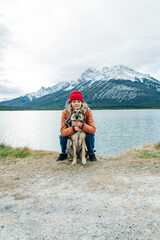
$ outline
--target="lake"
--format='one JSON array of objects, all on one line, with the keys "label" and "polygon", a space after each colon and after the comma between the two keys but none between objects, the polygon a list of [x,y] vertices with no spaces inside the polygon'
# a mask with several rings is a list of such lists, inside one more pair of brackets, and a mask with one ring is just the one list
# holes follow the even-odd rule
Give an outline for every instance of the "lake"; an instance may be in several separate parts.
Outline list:
[{"label": "lake", "polygon": [[[113,155],[124,152],[130,149],[140,147],[144,144],[152,144],[160,141],[160,110],[154,110],[92,110],[96,126],[95,144],[96,154],[99,155]],[[5,143],[6,145],[10,145],[14,147],[22,147],[26,146],[32,149],[43,150],[60,151],[59,139],[61,115],[62,111],[0,111],[0,143]]]}]

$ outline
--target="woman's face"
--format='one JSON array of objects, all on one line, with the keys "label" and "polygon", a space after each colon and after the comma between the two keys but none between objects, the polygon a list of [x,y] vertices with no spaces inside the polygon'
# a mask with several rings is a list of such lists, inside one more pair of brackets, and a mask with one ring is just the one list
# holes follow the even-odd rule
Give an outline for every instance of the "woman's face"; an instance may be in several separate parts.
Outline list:
[{"label": "woman's face", "polygon": [[81,107],[81,103],[83,103],[79,100],[73,100],[71,103],[73,108],[76,109],[80,109]]}]

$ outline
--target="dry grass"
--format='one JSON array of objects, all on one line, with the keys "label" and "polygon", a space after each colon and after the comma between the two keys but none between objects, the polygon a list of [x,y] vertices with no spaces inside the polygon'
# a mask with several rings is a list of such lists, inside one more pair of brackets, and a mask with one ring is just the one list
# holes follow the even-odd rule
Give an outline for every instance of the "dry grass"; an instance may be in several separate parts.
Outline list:
[{"label": "dry grass", "polygon": [[153,146],[157,149],[160,149],[160,142],[158,142],[158,143]]},{"label": "dry grass", "polygon": [[17,194],[13,194],[14,199],[17,200],[23,200],[29,198],[29,195],[21,194],[23,193],[15,193]]}]

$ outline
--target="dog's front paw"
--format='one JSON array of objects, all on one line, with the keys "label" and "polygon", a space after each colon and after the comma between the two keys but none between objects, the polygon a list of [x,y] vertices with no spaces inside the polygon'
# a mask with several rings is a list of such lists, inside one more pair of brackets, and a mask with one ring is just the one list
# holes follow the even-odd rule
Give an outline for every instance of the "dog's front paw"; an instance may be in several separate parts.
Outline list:
[{"label": "dog's front paw", "polygon": [[86,165],[86,159],[83,159],[82,161],[82,165]]},{"label": "dog's front paw", "polygon": [[74,161],[73,160],[72,165],[76,165],[76,161]]}]

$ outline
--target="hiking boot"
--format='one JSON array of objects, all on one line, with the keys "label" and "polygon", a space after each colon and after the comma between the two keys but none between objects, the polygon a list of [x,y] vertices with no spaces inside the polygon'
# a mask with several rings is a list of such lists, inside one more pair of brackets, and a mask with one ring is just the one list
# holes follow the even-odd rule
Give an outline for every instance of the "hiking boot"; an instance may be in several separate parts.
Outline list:
[{"label": "hiking boot", "polygon": [[66,159],[67,159],[67,154],[60,154],[56,161],[62,161]]},{"label": "hiking boot", "polygon": [[89,160],[92,161],[97,161],[97,159],[95,155],[96,154],[91,154],[93,155],[89,155]]}]

